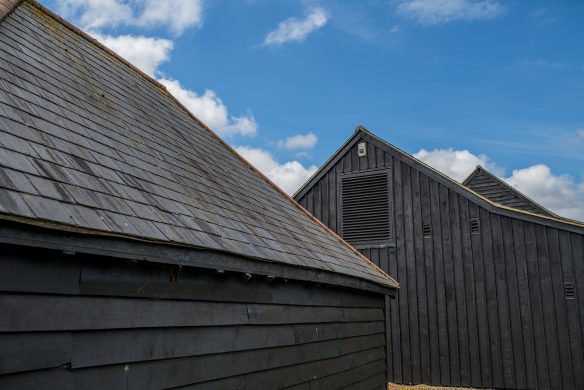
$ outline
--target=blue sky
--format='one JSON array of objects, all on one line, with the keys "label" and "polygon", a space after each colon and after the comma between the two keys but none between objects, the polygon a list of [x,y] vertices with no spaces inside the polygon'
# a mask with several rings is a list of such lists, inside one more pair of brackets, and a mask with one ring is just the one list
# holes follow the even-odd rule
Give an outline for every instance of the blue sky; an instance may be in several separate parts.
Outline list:
[{"label": "blue sky", "polygon": [[357,125],[363,125],[381,137],[459,180],[480,163],[546,206],[566,216],[584,220],[584,1],[409,0],[359,1],[180,0],[165,2],[157,0],[57,0],[41,2],[104,42],[167,86],[183,103],[253,163],[291,193],[351,135]]}]

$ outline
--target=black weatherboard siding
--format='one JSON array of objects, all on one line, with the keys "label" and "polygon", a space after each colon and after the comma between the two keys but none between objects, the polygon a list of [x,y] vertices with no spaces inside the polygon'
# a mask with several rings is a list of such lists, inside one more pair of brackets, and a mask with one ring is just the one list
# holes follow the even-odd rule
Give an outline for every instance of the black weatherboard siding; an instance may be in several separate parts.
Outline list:
[{"label": "black weatherboard siding", "polygon": [[[343,175],[359,176],[380,170],[391,172],[389,186],[392,190],[390,202],[394,240],[388,244],[357,246],[365,255],[400,282],[398,299],[389,301],[387,335],[389,346],[389,379],[397,383],[520,389],[584,389],[584,311],[581,304],[584,298],[584,224],[552,217],[548,218],[504,207],[471,191],[361,128],[356,132],[294,196],[298,201],[325,224],[340,234],[341,202],[337,188]],[[366,143],[366,156],[358,157],[358,143]]]},{"label": "black weatherboard siding", "polygon": [[149,389],[172,388],[215,389],[384,389],[387,381],[387,356],[385,299],[396,294],[397,282],[327,228],[252,167],[168,93],[164,87],[73,26],[32,0],[0,0],[0,389]]},{"label": "black weatherboard siding", "polygon": [[[7,223],[0,230],[2,241],[11,243],[0,245],[0,348],[0,389],[76,389],[80,388],[113,389],[152,389],[188,386],[198,389],[272,389],[289,387],[327,389],[347,386],[357,388],[384,388],[386,382],[384,304],[383,295],[355,290],[255,275],[248,279],[244,274],[226,271],[220,272],[193,267],[134,260],[134,256],[180,256],[184,248],[166,248],[151,244],[90,237]],[[116,257],[93,254],[105,246],[115,247]],[[214,254],[219,261],[222,255]]]}]

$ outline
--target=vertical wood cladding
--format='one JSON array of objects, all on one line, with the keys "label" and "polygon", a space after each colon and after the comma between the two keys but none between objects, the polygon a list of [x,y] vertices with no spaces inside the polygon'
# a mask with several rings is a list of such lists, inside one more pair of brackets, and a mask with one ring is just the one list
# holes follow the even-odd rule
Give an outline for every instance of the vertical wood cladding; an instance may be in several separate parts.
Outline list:
[{"label": "vertical wood cladding", "polygon": [[[412,159],[369,139],[367,157],[358,158],[356,144],[297,200],[332,229],[337,230],[336,200],[334,189],[340,173],[387,167],[392,167],[395,246],[360,248],[363,253],[401,283],[398,298],[389,302],[387,336],[390,344],[389,369],[390,381],[398,383],[423,383],[436,385],[523,389],[584,389],[584,309],[577,302],[584,302],[584,236],[570,231],[490,212],[446,186],[443,179],[419,169]],[[574,299],[565,299],[565,283],[574,285]],[[329,195],[316,198],[316,193]]]},{"label": "vertical wood cladding", "polygon": [[0,252],[0,389],[60,389],[75,388],[140,389],[182,387],[201,389],[271,389],[292,387],[316,389],[332,389],[347,386],[363,389],[384,388],[386,381],[386,351],[383,295],[291,281],[287,282],[256,277],[246,281],[240,274],[226,272],[222,274],[195,268],[178,268],[174,265],[132,261],[80,254],[68,255],[58,251],[2,245]]}]

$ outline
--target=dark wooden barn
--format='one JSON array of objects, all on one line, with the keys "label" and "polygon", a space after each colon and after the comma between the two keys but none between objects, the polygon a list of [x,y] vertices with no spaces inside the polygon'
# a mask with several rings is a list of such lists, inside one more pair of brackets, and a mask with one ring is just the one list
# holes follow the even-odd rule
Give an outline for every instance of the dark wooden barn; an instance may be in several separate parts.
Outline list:
[{"label": "dark wooden barn", "polygon": [[0,389],[148,389],[167,388],[220,389],[326,389],[337,388],[384,389],[386,381],[385,299],[396,292],[397,283],[293,201],[240,157],[174,99],[165,88],[67,22],[33,1],[0,1]]},{"label": "dark wooden barn", "polygon": [[426,384],[518,389],[584,389],[584,310],[578,302],[584,302],[584,224],[559,218],[484,171],[478,170],[461,185],[360,127],[354,134],[296,194],[295,198],[309,211],[400,282],[399,299],[390,301],[387,335],[390,346],[389,381],[405,384]]}]

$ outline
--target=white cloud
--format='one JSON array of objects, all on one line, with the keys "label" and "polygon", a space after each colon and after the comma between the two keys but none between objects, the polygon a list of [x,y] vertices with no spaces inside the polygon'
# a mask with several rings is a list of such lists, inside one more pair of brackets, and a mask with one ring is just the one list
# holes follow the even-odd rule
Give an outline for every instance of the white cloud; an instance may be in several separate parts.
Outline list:
[{"label": "white cloud", "polygon": [[527,168],[514,170],[511,177],[504,179],[506,182],[537,202],[561,216],[584,221],[584,182],[577,183],[574,178],[568,175],[554,175],[551,171],[549,167],[543,164],[538,164]]},{"label": "white cloud", "polygon": [[390,34],[396,33],[401,31],[401,29],[399,25],[394,25],[389,31]]},{"label": "white cloud", "polygon": [[154,77],[159,66],[170,58],[170,52],[174,46],[171,40],[141,36],[124,35],[115,37],[91,32],[92,36],[149,75]]},{"label": "white cloud", "polygon": [[185,30],[192,27],[200,27],[202,23],[203,9],[202,0],[175,0],[171,1],[151,0],[57,0],[59,11],[64,17],[76,19],[84,29],[94,30],[106,27],[115,27],[121,25],[145,27],[166,27],[176,35],[180,35]]},{"label": "white cloud", "polygon": [[223,136],[231,136],[237,134],[248,136],[252,136],[256,134],[258,125],[255,119],[251,113],[245,116],[237,117],[230,115],[226,106],[214,91],[208,89],[201,95],[185,88],[176,80],[162,78],[158,80],[167,88],[170,93],[174,96],[188,109],[214,131]]},{"label": "white cloud", "polygon": [[294,17],[287,19],[280,23],[276,29],[267,34],[264,41],[264,45],[269,46],[278,46],[288,42],[302,42],[311,33],[323,27],[327,22],[328,16],[325,10],[317,7],[312,9],[308,15],[303,19],[294,18]]},{"label": "white cloud", "polygon": [[253,148],[245,146],[236,147],[236,151],[259,170],[289,194],[293,194],[304,182],[316,172],[317,166],[304,167],[299,161],[291,161],[281,164],[267,151],[257,148]]},{"label": "white cloud", "polygon": [[116,0],[58,0],[57,5],[61,14],[66,18],[73,18],[77,20],[84,29],[97,29],[106,26],[114,26],[126,24],[133,20],[133,12],[131,6],[127,3]]},{"label": "white cloud", "polygon": [[180,35],[185,30],[191,27],[201,27],[203,12],[202,0],[175,0],[171,1],[151,0],[146,0],[144,6],[142,13],[136,19],[136,24],[142,26],[167,26],[174,35]]},{"label": "white cloud", "polygon": [[503,7],[499,2],[491,0],[407,0],[397,4],[397,11],[399,15],[405,18],[414,20],[422,24],[431,25],[446,23],[458,20],[468,21],[494,18],[503,12]]},{"label": "white cloud", "polygon": [[309,149],[313,148],[316,144],[318,140],[317,136],[312,132],[305,134],[300,134],[292,136],[277,142],[277,147],[292,150],[305,149]]},{"label": "white cloud", "polygon": [[464,180],[475,168],[478,164],[484,167],[490,171],[498,175],[504,174],[504,170],[494,163],[490,161],[489,157],[483,154],[475,155],[467,150],[456,150],[450,148],[446,149],[436,149],[429,151],[422,149],[418,152],[414,154],[414,156],[441,172],[460,182]]}]

